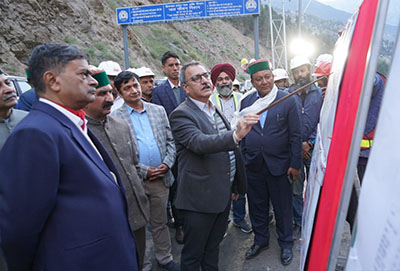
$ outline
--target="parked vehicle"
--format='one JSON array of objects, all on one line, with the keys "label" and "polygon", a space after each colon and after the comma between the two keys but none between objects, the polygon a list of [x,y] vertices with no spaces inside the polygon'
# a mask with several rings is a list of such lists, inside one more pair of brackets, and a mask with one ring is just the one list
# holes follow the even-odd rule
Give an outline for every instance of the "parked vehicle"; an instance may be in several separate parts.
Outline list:
[{"label": "parked vehicle", "polygon": [[26,78],[24,77],[14,76],[6,75],[7,79],[12,82],[15,89],[16,89],[18,97],[20,96],[25,92],[32,88],[28,83]]}]

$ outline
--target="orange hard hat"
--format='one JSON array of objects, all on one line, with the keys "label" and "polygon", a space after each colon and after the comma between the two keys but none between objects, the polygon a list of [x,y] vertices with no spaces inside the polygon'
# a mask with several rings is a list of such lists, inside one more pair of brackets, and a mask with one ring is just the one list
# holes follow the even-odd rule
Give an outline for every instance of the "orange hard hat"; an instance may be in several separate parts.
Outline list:
[{"label": "orange hard hat", "polygon": [[317,77],[326,75],[330,73],[332,65],[332,63],[328,62],[322,62],[316,69],[314,73],[312,75]]}]

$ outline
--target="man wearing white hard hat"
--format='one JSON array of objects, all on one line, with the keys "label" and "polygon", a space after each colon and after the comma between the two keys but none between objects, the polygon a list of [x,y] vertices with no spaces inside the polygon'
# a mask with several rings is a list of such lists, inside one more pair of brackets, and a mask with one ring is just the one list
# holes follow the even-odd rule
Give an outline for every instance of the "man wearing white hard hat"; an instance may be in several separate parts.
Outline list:
[{"label": "man wearing white hard hat", "polygon": [[[303,187],[305,179],[305,172],[308,174],[311,161],[311,156],[315,137],[315,133],[319,119],[319,115],[322,104],[321,89],[314,84],[313,84],[294,96],[298,99],[302,107],[302,137],[303,159],[304,168],[303,166],[301,172],[299,179],[293,183],[293,212],[294,224],[293,234],[294,238],[298,238],[300,234],[301,229],[303,206]],[[310,61],[306,56],[298,55],[291,59],[290,68],[295,82],[296,83],[289,88],[290,93],[303,86],[311,82],[311,77],[312,69]]]},{"label": "man wearing white hard hat", "polygon": [[232,86],[233,90],[233,91],[241,93],[240,92],[240,83],[236,78],[233,82]]},{"label": "man wearing white hard hat", "polygon": [[123,100],[118,96],[118,92],[114,85],[114,80],[116,77],[122,70],[119,64],[113,61],[109,60],[110,61],[104,61],[99,64],[98,68],[105,71],[112,87],[112,93],[114,98],[113,105],[111,109],[111,111],[113,111],[119,108],[123,104]]},{"label": "man wearing white hard hat", "polygon": [[289,77],[287,71],[283,69],[279,68],[278,69],[274,69],[272,72],[274,76],[274,82],[275,84],[278,88],[278,90],[285,91],[287,91],[287,89],[289,86]]},{"label": "man wearing white hard hat", "polygon": [[151,102],[152,98],[153,89],[155,84],[154,83],[154,74],[150,68],[144,67],[140,67],[142,68],[135,69],[134,73],[138,75],[139,79],[139,83],[141,87],[142,91],[142,99],[148,102]]},{"label": "man wearing white hard hat", "polygon": [[118,93],[114,86],[114,80],[116,77],[122,70],[119,64],[113,61],[104,61],[99,64],[98,68],[105,71],[110,81],[110,83],[113,89],[113,93],[114,99],[117,97],[117,93]]}]

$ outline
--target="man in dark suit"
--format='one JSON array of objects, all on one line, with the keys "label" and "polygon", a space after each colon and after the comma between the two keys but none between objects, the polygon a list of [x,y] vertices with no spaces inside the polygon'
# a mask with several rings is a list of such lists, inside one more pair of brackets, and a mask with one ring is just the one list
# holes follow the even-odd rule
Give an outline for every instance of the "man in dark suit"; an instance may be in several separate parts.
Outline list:
[{"label": "man in dark suit", "polygon": [[[181,69],[181,64],[178,55],[172,52],[168,51],[162,55],[161,61],[162,65],[161,67],[164,73],[167,77],[167,79],[163,84],[153,89],[152,103],[154,103],[163,106],[168,116],[178,105],[184,101],[186,97],[186,93],[182,87],[179,78],[179,73]],[[173,200],[175,200],[178,183],[174,182],[170,189],[169,200],[175,221],[174,225],[176,229],[175,240],[182,245],[184,236],[183,231],[183,220],[179,213],[174,206]],[[178,167],[176,162],[172,169],[175,179],[177,179],[177,175]]]},{"label": "man in dark suit", "polygon": [[212,91],[212,84],[210,80],[210,75],[200,63],[194,62],[184,66],[180,74],[180,79],[188,97],[185,101],[174,110],[170,116],[171,125],[177,148],[179,163],[178,181],[179,183],[175,205],[181,212],[184,218],[184,245],[181,258],[181,270],[185,271],[210,270],[218,270],[218,260],[219,246],[225,232],[230,208],[231,196],[236,200],[240,194],[246,194],[246,180],[243,163],[238,147],[238,143],[250,130],[252,125],[258,122],[259,118],[254,114],[247,115],[239,121],[238,128],[234,131],[230,130],[230,126],[223,114],[208,101]]},{"label": "man in dark suit", "polygon": [[186,97],[186,93],[182,87],[179,78],[179,73],[181,69],[181,64],[178,55],[172,52],[168,51],[162,56],[161,61],[162,65],[161,67],[164,73],[167,77],[167,80],[163,83],[155,88],[154,87],[153,93],[152,102],[159,105],[163,106],[166,111],[168,116],[178,105],[184,101]]},{"label": "man in dark suit", "polygon": [[34,48],[29,65],[33,83],[40,100],[33,105],[28,116],[18,124],[8,139],[0,154],[0,241],[9,270],[138,270],[136,246],[128,221],[124,188],[117,170],[108,154],[97,139],[87,130],[82,108],[93,101],[97,81],[90,76],[86,55],[75,46],[62,44],[45,44]]},{"label": "man in dark suit", "polygon": [[[246,259],[251,259],[269,246],[269,202],[271,198],[275,215],[278,238],[278,242],[281,248],[281,260],[284,265],[291,263],[293,242],[292,233],[292,190],[290,182],[297,179],[301,165],[302,154],[301,135],[301,122],[300,105],[295,98],[291,97],[260,115],[260,122],[253,126],[251,130],[241,143],[241,148],[244,159],[248,181],[248,192],[249,212],[255,236],[253,245],[246,254]],[[260,60],[250,64],[248,68],[252,83],[256,90],[241,101],[241,110],[250,107],[256,102],[265,101],[270,103],[283,97],[288,94],[278,90],[274,83],[274,77],[271,71],[267,60]]]}]

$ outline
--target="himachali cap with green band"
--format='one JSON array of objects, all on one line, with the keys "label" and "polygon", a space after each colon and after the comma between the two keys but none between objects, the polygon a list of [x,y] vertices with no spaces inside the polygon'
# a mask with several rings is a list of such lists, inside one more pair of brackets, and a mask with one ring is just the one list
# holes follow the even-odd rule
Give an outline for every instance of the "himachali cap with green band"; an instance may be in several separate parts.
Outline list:
[{"label": "himachali cap with green band", "polygon": [[26,67],[24,68],[26,77],[28,79],[32,78],[30,76],[29,67]]},{"label": "himachali cap with green band", "polygon": [[255,61],[249,64],[248,67],[248,72],[251,76],[252,75],[260,71],[265,70],[270,70],[270,68],[269,63],[267,59],[261,59],[256,61]]},{"label": "himachali cap with green band", "polygon": [[97,71],[90,75],[98,82],[98,86],[97,84],[96,88],[97,89],[110,84],[110,82],[106,73],[104,70],[101,70]]}]

